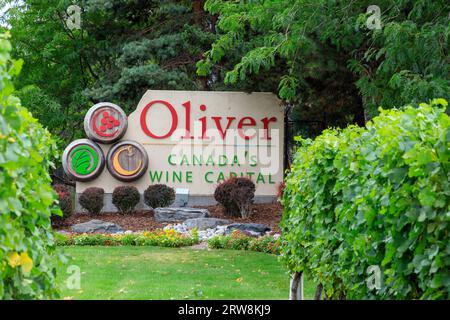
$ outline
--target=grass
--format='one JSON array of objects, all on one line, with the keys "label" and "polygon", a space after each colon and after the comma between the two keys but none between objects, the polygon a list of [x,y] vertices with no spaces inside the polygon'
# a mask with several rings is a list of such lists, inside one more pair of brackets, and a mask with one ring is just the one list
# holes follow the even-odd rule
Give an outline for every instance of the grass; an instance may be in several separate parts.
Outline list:
[{"label": "grass", "polygon": [[[58,281],[62,296],[67,299],[288,299],[289,291],[289,278],[284,267],[278,260],[277,256],[257,252],[226,250],[197,250],[190,248],[130,247],[67,247],[61,248],[70,258],[69,265],[77,265],[81,272],[81,289],[67,289],[66,280],[68,279],[67,266],[60,268]],[[312,298],[314,291],[314,287],[305,282],[305,298]]]}]

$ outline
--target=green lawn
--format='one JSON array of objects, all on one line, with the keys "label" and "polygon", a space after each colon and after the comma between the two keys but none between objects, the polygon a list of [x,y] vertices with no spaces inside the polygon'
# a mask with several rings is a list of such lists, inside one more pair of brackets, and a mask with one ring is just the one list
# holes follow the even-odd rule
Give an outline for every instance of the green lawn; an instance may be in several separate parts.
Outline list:
[{"label": "green lawn", "polygon": [[[287,299],[289,294],[289,279],[285,269],[276,256],[256,252],[225,250],[196,250],[189,248],[128,247],[65,247],[61,249],[72,258],[68,264],[80,266],[81,273],[81,290],[68,289],[65,283],[67,278],[66,267],[60,269],[58,282],[64,298],[79,299]],[[306,284],[305,289],[305,296],[311,299],[314,290],[313,286]]]}]

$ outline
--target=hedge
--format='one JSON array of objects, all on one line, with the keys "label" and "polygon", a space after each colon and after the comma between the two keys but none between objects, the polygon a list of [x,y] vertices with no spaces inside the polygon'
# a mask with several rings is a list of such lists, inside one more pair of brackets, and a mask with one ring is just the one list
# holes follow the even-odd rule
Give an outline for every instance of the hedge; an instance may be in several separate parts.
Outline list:
[{"label": "hedge", "polygon": [[216,236],[208,239],[208,247],[212,249],[246,250],[260,252],[271,254],[279,254],[279,247],[280,245],[279,240],[270,235],[266,235],[262,237],[254,238],[256,237],[249,236],[235,229],[231,234],[232,235]]},{"label": "hedge", "polygon": [[58,260],[55,250],[54,241],[50,225],[50,217],[52,213],[61,215],[60,211],[56,206],[56,194],[50,185],[49,167],[53,165],[50,160],[55,154],[55,145],[49,134],[25,108],[21,107],[19,100],[12,95],[13,87],[11,79],[19,73],[21,65],[21,61],[12,60],[9,53],[11,46],[5,35],[0,35],[0,299],[36,299],[57,298],[55,287],[55,269],[54,265]]},{"label": "hedge", "polygon": [[[450,154],[450,120],[444,109],[448,103],[442,99],[437,99],[428,104],[422,104],[417,108],[409,106],[402,109],[380,110],[380,114],[363,128],[352,126],[342,130],[329,129],[314,140],[297,138],[300,144],[287,179],[283,197],[284,213],[281,225],[282,230],[281,249],[283,260],[293,272],[303,272],[313,281],[322,284],[327,298],[372,299],[450,299],[450,244],[449,240],[450,202],[449,164]],[[373,286],[368,284],[376,273],[372,270],[380,270],[381,285]]]},{"label": "hedge", "polygon": [[68,235],[58,234],[56,238],[58,246],[149,246],[172,247],[192,246],[199,242],[198,232],[195,228],[190,236],[189,236],[178,233],[172,229],[166,230],[159,230],[128,234],[86,234]]}]

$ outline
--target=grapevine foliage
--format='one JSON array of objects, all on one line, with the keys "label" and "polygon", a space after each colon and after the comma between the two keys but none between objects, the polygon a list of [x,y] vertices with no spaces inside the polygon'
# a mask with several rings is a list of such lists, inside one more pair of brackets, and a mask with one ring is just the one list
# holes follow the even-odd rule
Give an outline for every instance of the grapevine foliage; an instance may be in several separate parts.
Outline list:
[{"label": "grapevine foliage", "polygon": [[[450,219],[450,186],[449,179],[450,157],[450,117],[444,112],[448,102],[442,99],[436,99],[430,104],[422,104],[419,108],[407,107],[402,110],[384,110],[363,128],[352,126],[342,130],[329,129],[314,140],[298,138],[300,145],[296,153],[293,165],[287,178],[283,199],[285,210],[281,225],[283,232],[282,251],[283,259],[292,271],[305,272],[314,282],[323,284],[327,298],[374,299],[450,299],[450,248],[449,241]],[[367,284],[374,267],[381,271],[381,286],[375,288]]]},{"label": "grapevine foliage", "polygon": [[0,299],[36,299],[55,298],[57,294],[55,287],[55,263],[60,259],[55,251],[54,240],[50,225],[50,217],[52,213],[61,215],[61,211],[54,206],[56,195],[50,185],[50,177],[47,170],[54,164],[49,160],[56,155],[56,147],[48,132],[31,115],[27,110],[20,105],[20,101],[12,95],[14,90],[11,79],[19,73],[22,61],[10,59],[11,46],[5,35],[0,35],[0,195]]}]

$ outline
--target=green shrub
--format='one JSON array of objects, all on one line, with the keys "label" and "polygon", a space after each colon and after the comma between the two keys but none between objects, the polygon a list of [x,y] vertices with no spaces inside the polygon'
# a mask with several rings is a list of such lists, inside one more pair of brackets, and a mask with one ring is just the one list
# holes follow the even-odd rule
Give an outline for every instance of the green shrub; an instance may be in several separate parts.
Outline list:
[{"label": "green shrub", "polygon": [[100,213],[104,205],[104,191],[102,188],[94,187],[90,187],[83,191],[81,195],[79,197],[79,202],[82,207],[89,212],[89,213],[96,214]]},{"label": "green shrub", "polygon": [[143,246],[179,247],[186,246],[191,246],[199,242],[198,234],[195,229],[190,236],[183,235],[172,230],[155,230],[157,231],[128,234],[92,234],[70,235],[69,236],[60,234],[56,237],[57,245],[62,246]]},{"label": "green shrub", "polygon": [[249,178],[241,177],[233,177],[218,185],[215,190],[214,195],[215,200],[223,206],[227,215],[234,216],[248,217],[251,213],[251,209],[250,207],[253,202],[255,190],[255,185]]},{"label": "green shrub", "polygon": [[265,236],[257,238],[252,237],[245,234],[239,231],[234,230],[231,235],[221,236],[216,236],[208,239],[208,247],[214,249],[248,250],[273,254],[279,254],[279,241],[272,236]]},{"label": "green shrub", "polygon": [[[292,271],[303,272],[313,281],[322,284],[328,298],[345,297],[353,299],[450,299],[450,256],[448,231],[450,227],[450,186],[449,182],[450,154],[450,119],[445,113],[446,101],[437,98],[430,105],[422,104],[419,108],[407,107],[403,110],[380,110],[380,115],[367,124],[366,129],[351,126],[343,130],[327,130],[313,141],[298,139],[301,143],[286,181],[283,203],[285,208],[282,223],[282,254],[284,260]],[[381,272],[381,288],[375,288],[367,285],[377,267]]]},{"label": "green shrub", "polygon": [[152,208],[165,207],[169,206],[174,202],[175,198],[175,193],[174,189],[166,185],[162,184],[156,184],[154,185],[150,185],[144,192],[144,200],[145,204],[146,204]]},{"label": "green shrub", "polygon": [[140,199],[140,194],[137,188],[133,186],[119,186],[114,189],[112,196],[112,201],[114,205],[118,208],[120,212],[124,214],[132,212],[137,204],[139,203]]},{"label": "green shrub", "polygon": [[11,46],[5,35],[0,35],[0,221],[0,299],[52,299],[58,297],[55,282],[55,264],[60,260],[55,251],[54,240],[50,224],[50,215],[55,214],[61,215],[61,211],[54,205],[56,201],[56,195],[50,184],[49,168],[53,166],[52,158],[56,157],[56,149],[55,144],[50,135],[25,108],[20,105],[20,101],[12,95],[14,90],[11,79],[19,73],[22,62],[10,59]]},{"label": "green shrub", "polygon": [[57,194],[58,198],[58,205],[62,212],[62,216],[58,215],[52,215],[51,217],[52,225],[60,225],[65,220],[72,215],[73,211],[73,204],[71,192],[69,187],[63,184],[57,184],[53,186],[53,188]]}]

